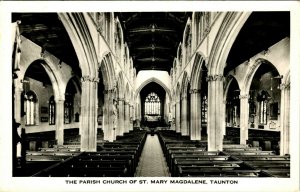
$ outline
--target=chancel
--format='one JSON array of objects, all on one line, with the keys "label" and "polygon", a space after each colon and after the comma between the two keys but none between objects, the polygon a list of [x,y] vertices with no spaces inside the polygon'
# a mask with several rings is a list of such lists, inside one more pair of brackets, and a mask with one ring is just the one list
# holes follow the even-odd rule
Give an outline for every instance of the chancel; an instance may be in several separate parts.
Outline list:
[{"label": "chancel", "polygon": [[[16,13],[12,13],[13,51],[12,55],[13,99],[13,176],[58,177],[251,177],[290,177],[290,12],[259,12],[128,12]],[[150,180],[155,183],[164,183],[168,180]],[[103,180],[117,183],[124,180]]]}]

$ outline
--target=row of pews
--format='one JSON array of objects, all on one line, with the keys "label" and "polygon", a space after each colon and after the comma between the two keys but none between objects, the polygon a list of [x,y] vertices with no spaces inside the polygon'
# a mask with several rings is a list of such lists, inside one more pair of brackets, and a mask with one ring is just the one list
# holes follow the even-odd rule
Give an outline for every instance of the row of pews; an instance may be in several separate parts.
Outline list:
[{"label": "row of pews", "polygon": [[180,134],[170,130],[162,130],[158,132],[159,139],[170,170],[171,176],[176,177],[289,177],[290,169],[290,156],[283,156],[275,155],[273,151],[264,151],[259,147],[251,147],[248,145],[244,145],[234,144],[227,141],[224,145],[223,151],[207,151],[207,141],[192,141],[181,135]]},{"label": "row of pews", "polygon": [[283,156],[277,155],[273,152],[275,151],[262,151],[260,147],[250,147],[247,145],[235,145],[231,146],[227,145],[224,145],[223,150],[223,152],[229,155],[234,159],[243,161],[244,163],[253,168],[259,170],[264,173],[272,177],[275,177],[286,178],[290,177],[290,155],[285,155]]},{"label": "row of pews", "polygon": [[32,153],[28,152],[27,155],[27,159],[33,161],[33,160],[48,161],[49,159],[58,162],[49,166],[49,167],[42,169],[31,176],[38,177],[130,177],[134,175],[146,138],[146,131],[131,131],[130,133],[126,133],[122,136],[118,137],[116,141],[112,142],[106,142],[102,141],[97,143],[97,152],[80,152],[80,149],[78,145],[65,145],[60,147],[48,148],[41,148],[40,151]]}]

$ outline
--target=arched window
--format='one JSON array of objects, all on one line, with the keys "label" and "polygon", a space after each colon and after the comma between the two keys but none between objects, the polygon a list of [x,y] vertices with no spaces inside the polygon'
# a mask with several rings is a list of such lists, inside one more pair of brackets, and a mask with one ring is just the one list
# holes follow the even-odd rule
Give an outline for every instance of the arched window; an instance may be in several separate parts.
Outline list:
[{"label": "arched window", "polygon": [[24,106],[26,117],[26,125],[35,125],[36,123],[35,118],[36,120],[37,108],[38,104],[37,102],[37,98],[34,92],[30,91],[28,91],[28,92],[24,94]]},{"label": "arched window", "polygon": [[148,115],[160,115],[160,104],[161,106],[160,100],[157,94],[153,92],[152,92],[146,97],[145,102],[145,114]]},{"label": "arched window", "polygon": [[71,123],[72,122],[73,112],[74,111],[73,108],[73,98],[74,98],[73,94],[69,93],[66,93],[65,97],[64,108],[64,123],[67,124]]},{"label": "arched window", "polygon": [[207,102],[207,98],[206,95],[203,95],[202,99],[201,108],[201,119],[202,123],[207,123],[207,104],[208,106]]},{"label": "arched window", "polygon": [[55,125],[55,103],[54,96],[51,96],[49,100],[49,124],[51,125]]}]

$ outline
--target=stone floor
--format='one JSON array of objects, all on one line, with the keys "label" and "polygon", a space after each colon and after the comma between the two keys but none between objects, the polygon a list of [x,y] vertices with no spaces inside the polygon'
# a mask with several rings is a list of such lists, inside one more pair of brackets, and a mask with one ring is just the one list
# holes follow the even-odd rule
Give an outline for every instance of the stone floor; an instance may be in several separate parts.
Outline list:
[{"label": "stone floor", "polygon": [[135,175],[137,177],[168,177],[170,176],[168,168],[162,149],[160,145],[159,140],[157,135],[152,136],[148,134],[146,140],[139,162]]}]

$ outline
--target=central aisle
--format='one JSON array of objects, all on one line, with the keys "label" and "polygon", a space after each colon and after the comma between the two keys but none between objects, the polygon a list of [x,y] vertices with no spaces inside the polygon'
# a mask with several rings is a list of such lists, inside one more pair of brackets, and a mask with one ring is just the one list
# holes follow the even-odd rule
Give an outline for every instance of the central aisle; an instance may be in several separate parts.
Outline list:
[{"label": "central aisle", "polygon": [[169,177],[169,173],[168,168],[162,149],[160,145],[159,140],[157,135],[152,136],[148,134],[146,140],[139,162],[135,175],[137,177]]}]

